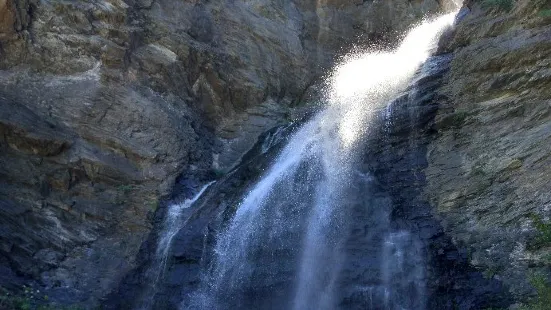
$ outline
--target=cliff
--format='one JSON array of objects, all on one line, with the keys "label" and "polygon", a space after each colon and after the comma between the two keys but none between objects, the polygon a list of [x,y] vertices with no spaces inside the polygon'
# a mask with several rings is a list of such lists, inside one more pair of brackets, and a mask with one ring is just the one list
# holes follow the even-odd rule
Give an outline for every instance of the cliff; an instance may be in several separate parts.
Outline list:
[{"label": "cliff", "polygon": [[0,232],[0,285],[13,287],[25,284],[41,289],[54,301],[92,306],[117,287],[123,276],[136,266],[136,255],[152,229],[154,214],[164,211],[161,201],[169,196],[178,176],[199,182],[229,170],[253,146],[260,134],[294,116],[292,108],[314,97],[319,78],[338,56],[356,43],[392,44],[395,36],[423,16],[445,9],[434,0],[410,1],[201,1],[142,0],[134,1],[64,1],[4,0],[0,3]]},{"label": "cliff", "polygon": [[[339,56],[352,49],[392,46],[399,35],[422,17],[450,9],[452,2],[431,0],[358,1],[304,0],[286,1],[118,0],[76,1],[0,0],[0,286],[17,291],[24,284],[40,290],[53,303],[91,308],[101,304],[117,307],[121,297],[133,298],[139,292],[143,273],[170,199],[182,200],[208,180],[220,178],[198,207],[194,222],[177,233],[170,270],[157,304],[176,306],[182,290],[195,288],[205,243],[212,245],[217,233],[246,189],[267,167],[278,148],[261,157],[258,142],[275,134],[274,129],[302,116],[304,104],[317,101],[322,77]],[[363,173],[372,173],[378,180],[372,201],[360,201],[353,214],[358,231],[370,220],[361,206],[374,202],[390,213],[393,226],[408,226],[427,249],[429,288],[432,309],[474,309],[528,302],[535,292],[530,280],[539,275],[550,275],[551,224],[549,220],[551,204],[551,6],[547,0],[467,0],[456,29],[442,38],[438,52],[443,68],[417,84],[419,91],[411,96],[411,107],[398,99],[390,133],[381,122],[367,143]],[[341,297],[352,305],[365,296],[353,291],[353,279],[362,272],[373,273],[373,261],[349,259],[346,267],[349,289]],[[367,254],[370,249],[360,237],[350,241],[353,253]]]},{"label": "cliff", "polygon": [[452,52],[454,57],[444,87],[440,92],[443,98],[435,122],[437,133],[428,150],[427,186],[424,191],[439,215],[445,231],[453,236],[454,242],[467,250],[471,265],[485,272],[487,277],[502,280],[509,288],[510,293],[523,302],[534,292],[529,280],[538,274],[549,275],[549,249],[548,225],[551,196],[551,150],[550,146],[551,132],[550,106],[551,90],[550,66],[551,54],[551,33],[550,2],[539,1],[470,1],[470,12],[441,49]]}]

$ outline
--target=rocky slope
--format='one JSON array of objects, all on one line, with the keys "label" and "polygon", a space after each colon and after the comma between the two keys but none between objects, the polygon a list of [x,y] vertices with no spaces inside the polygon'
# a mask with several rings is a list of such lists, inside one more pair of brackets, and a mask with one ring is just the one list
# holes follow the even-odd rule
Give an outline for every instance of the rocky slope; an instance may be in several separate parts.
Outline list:
[{"label": "rocky slope", "polygon": [[315,89],[318,78],[340,52],[355,42],[389,43],[399,33],[426,13],[433,13],[447,7],[433,0],[415,1],[226,1],[118,0],[74,1],[0,0],[0,279],[0,285],[31,283],[45,289],[52,300],[69,303],[77,302],[91,307],[117,286],[123,276],[135,266],[138,250],[152,228],[152,218],[161,198],[168,195],[177,177],[199,181],[231,168],[253,144],[261,133],[289,118],[289,109],[305,100]]},{"label": "rocky slope", "polygon": [[468,4],[472,11],[457,28],[455,33],[445,45],[443,50],[452,51],[454,56],[444,89],[440,92],[443,97],[436,119],[437,136],[429,145],[426,195],[439,214],[445,231],[451,235],[456,244],[468,251],[470,264],[485,272],[487,277],[502,280],[518,300],[524,301],[533,292],[528,280],[538,273],[549,274],[550,241],[548,224],[551,204],[551,68],[551,2],[539,0],[510,2],[472,1]]}]

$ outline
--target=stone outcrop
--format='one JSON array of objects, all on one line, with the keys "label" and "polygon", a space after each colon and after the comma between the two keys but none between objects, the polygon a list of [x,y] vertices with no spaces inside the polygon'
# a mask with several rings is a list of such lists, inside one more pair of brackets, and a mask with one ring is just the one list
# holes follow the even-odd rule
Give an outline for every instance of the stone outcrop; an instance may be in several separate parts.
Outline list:
[{"label": "stone outcrop", "polygon": [[483,271],[490,278],[499,279],[510,288],[510,293],[523,302],[533,289],[528,280],[534,274],[548,272],[550,245],[542,235],[549,220],[551,197],[551,108],[550,104],[551,92],[551,20],[548,13],[551,8],[548,1],[511,1],[511,8],[507,7],[507,1],[496,2],[469,1],[471,12],[444,45],[443,50],[452,51],[454,56],[446,85],[440,92],[444,99],[436,116],[435,126],[438,132],[428,151],[427,185],[425,193],[440,215],[444,230],[452,236],[455,243],[468,251],[470,264]]},{"label": "stone outcrop", "polygon": [[210,1],[132,0],[64,1],[0,0],[0,245],[1,285],[27,282],[44,288],[52,300],[69,303],[77,302],[92,307],[116,287],[124,274],[135,267],[138,250],[152,228],[152,219],[161,198],[169,194],[176,178],[183,174],[187,179],[202,180],[214,176],[213,170],[227,171],[251,148],[261,133],[288,120],[291,108],[306,101],[321,75],[339,53],[358,42],[390,43],[395,36],[424,15],[446,8],[434,0],[412,1]]}]

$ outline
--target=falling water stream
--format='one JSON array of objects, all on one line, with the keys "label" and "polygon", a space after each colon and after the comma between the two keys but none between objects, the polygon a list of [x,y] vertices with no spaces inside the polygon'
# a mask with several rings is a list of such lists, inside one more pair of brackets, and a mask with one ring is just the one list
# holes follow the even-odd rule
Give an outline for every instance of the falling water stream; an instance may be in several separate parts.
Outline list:
[{"label": "falling water stream", "polygon": [[182,225],[183,219],[183,211],[191,207],[215,181],[211,181],[200,188],[200,190],[191,198],[186,199],[182,202],[169,205],[164,219],[163,228],[160,232],[158,239],[157,247],[150,267],[147,271],[146,275],[148,282],[143,294],[140,297],[141,300],[137,303],[139,309],[152,309],[153,297],[157,290],[157,286],[162,275],[164,275],[171,245],[173,239]]},{"label": "falling water stream", "polygon": [[[381,111],[392,112],[387,105],[406,88],[419,67],[429,56],[442,32],[453,23],[455,14],[448,14],[421,24],[411,30],[397,49],[389,52],[378,51],[348,56],[328,77],[326,92],[327,107],[294,134],[268,171],[245,196],[225,229],[218,237],[209,269],[204,272],[200,288],[181,305],[186,309],[333,309],[339,307],[335,294],[345,258],[343,249],[347,246],[347,230],[352,197],[369,196],[368,190],[359,189],[358,182],[364,182],[367,189],[371,181],[371,175],[361,174],[355,169],[362,139],[370,130],[370,118]],[[420,246],[408,231],[390,231],[388,224],[388,215],[372,206],[371,214],[381,218],[373,221],[370,234],[382,240],[377,257],[380,262],[375,284],[357,289],[364,291],[368,309],[424,309],[424,264]]]},{"label": "falling water stream", "polygon": [[161,269],[165,269],[171,242],[181,226],[182,210],[189,208],[197,201],[210,185],[211,185],[216,181],[211,181],[203,186],[195,195],[195,196],[189,199],[185,199],[182,203],[178,203],[169,205],[164,225],[165,229],[161,233],[156,253],[156,259]]}]

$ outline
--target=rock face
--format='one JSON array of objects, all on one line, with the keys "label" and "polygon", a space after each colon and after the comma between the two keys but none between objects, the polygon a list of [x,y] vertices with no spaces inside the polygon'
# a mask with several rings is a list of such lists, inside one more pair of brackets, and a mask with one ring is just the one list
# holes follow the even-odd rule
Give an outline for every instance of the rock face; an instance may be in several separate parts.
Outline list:
[{"label": "rock face", "polygon": [[[339,271],[333,289],[335,309],[379,309],[385,307],[392,309],[482,309],[494,307],[506,307],[513,302],[501,281],[470,265],[469,254],[465,248],[456,246],[440,224],[440,219],[423,193],[427,180],[424,173],[427,167],[427,147],[435,136],[434,121],[440,103],[445,102],[446,97],[439,95],[453,55],[448,54],[432,58],[425,66],[423,72],[413,85],[384,111],[372,120],[370,135],[365,143],[359,162],[339,210],[344,215],[339,230],[343,237],[342,243],[334,241],[341,254]],[[285,141],[279,140],[267,154],[262,153],[263,140],[249,154],[246,161],[233,172],[211,186],[200,200],[183,214],[182,227],[174,237],[165,269],[151,278],[148,272],[153,260],[155,238],[150,239],[149,246],[142,250],[141,266],[127,276],[118,291],[111,296],[105,306],[110,309],[135,309],[147,304],[151,309],[195,309],[196,301],[204,301],[202,288],[212,267],[215,244],[245,193],[269,166]],[[256,259],[244,262],[254,277],[242,279],[238,288],[228,285],[207,298],[208,303],[198,308],[235,309],[291,309],[298,273],[296,261],[300,258],[300,222],[295,214],[286,214],[283,227],[269,222],[274,234],[283,234],[285,238],[270,239],[260,234],[254,237],[267,242],[250,248]],[[314,196],[307,190],[313,186],[306,180],[301,180],[292,186],[303,187],[300,193],[307,197]],[[385,283],[380,276],[385,272],[400,280],[396,283]],[[328,258],[326,269],[335,262]],[[409,253],[403,258],[395,252]],[[282,213],[290,211],[278,205]],[[151,281],[156,281],[154,287],[150,287]],[[271,140],[268,133],[264,141]],[[388,288],[393,294],[389,299]]]},{"label": "rock face", "polygon": [[502,280],[510,289],[510,293],[519,300],[526,300],[532,289],[527,280],[532,274],[540,272],[548,273],[550,246],[549,241],[543,237],[549,217],[551,197],[551,148],[549,142],[551,138],[551,73],[550,69],[551,51],[551,20],[547,12],[551,8],[548,1],[514,1],[511,7],[485,4],[474,0],[469,5],[473,11],[457,28],[455,33],[445,45],[444,50],[453,51],[454,57],[445,87],[440,91],[444,99],[436,116],[437,137],[430,143],[428,152],[427,185],[425,194],[441,216],[444,230],[451,235],[455,243],[469,252],[469,264],[485,272],[488,277]]},{"label": "rock face", "polygon": [[152,218],[161,198],[168,195],[177,177],[183,174],[185,179],[202,180],[213,176],[212,170],[226,170],[232,167],[266,130],[285,122],[290,108],[303,102],[320,76],[339,52],[362,38],[380,43],[389,41],[424,14],[431,14],[447,6],[434,0],[414,1],[206,1],[138,0],[64,1],[0,0],[0,245],[1,285],[27,282],[45,288],[52,300],[92,307],[117,286],[123,276],[135,266],[139,249],[152,227]]}]

